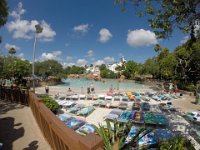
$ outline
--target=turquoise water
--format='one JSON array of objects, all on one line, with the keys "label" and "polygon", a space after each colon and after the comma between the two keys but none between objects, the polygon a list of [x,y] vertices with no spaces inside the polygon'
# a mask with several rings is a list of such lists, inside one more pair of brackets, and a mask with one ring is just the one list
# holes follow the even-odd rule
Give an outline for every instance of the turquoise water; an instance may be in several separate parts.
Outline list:
[{"label": "turquoise water", "polygon": [[65,87],[66,89],[71,88],[71,90],[76,91],[81,91],[81,89],[85,91],[86,91],[88,87],[92,87],[92,85],[95,89],[95,91],[108,91],[112,86],[112,89],[117,90],[127,91],[131,91],[135,89],[144,89],[148,88],[148,86],[136,83],[133,81],[129,81],[119,82],[116,80],[105,80],[105,82],[100,81],[96,81],[84,79],[62,79],[62,82],[65,84],[59,85],[56,86],[60,87]]}]

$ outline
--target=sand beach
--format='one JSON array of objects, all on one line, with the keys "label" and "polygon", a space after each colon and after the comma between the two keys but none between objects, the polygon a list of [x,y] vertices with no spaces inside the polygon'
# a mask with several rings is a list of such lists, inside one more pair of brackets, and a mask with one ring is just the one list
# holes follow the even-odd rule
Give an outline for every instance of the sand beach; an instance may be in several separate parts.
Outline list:
[{"label": "sand beach", "polygon": [[[170,100],[170,101],[177,110],[177,113],[173,114],[166,114],[167,116],[170,120],[170,126],[172,130],[174,130],[179,131],[185,135],[190,139],[192,139],[196,149],[200,149],[200,146],[189,134],[190,123],[189,123],[182,117],[185,113],[190,112],[196,111],[200,111],[200,105],[195,104],[195,98],[196,97],[185,94],[184,95],[176,99],[174,99]],[[91,124],[98,126],[98,124],[103,124],[104,126],[105,122],[104,117],[112,111],[112,109],[99,107],[95,107],[95,109],[91,114],[84,118],[84,120]],[[49,86],[49,95],[52,97],[59,93],[60,96],[65,96],[69,93],[67,88],[63,87],[55,86]],[[151,106],[151,111],[156,112],[161,112],[161,111],[158,106],[162,102],[160,101],[156,101],[152,99],[149,102]],[[139,93],[143,93],[148,92],[155,93],[158,91],[145,87],[147,88],[136,90],[138,89],[130,89],[130,91],[138,92]],[[96,102],[93,100],[80,100],[76,101],[79,104],[84,104],[87,106],[92,105]],[[36,89],[36,93],[39,94],[45,94],[45,88],[43,87],[39,87],[37,88]],[[82,93],[79,91],[74,91],[69,94],[84,94],[87,96],[86,91]],[[102,94],[106,95],[106,93],[101,91],[96,91],[95,95],[96,94]],[[133,102],[129,101],[127,106],[131,107]],[[123,90],[119,90],[121,91],[115,91],[117,92],[124,93],[128,91]],[[68,112],[64,107],[61,112],[62,113]],[[164,101],[164,103],[168,102],[169,101]]]}]

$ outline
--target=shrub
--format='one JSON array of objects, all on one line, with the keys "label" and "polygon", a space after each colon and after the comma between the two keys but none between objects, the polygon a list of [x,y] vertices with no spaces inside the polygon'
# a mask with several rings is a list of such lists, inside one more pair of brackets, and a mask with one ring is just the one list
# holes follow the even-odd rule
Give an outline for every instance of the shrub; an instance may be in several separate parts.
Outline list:
[{"label": "shrub", "polygon": [[48,96],[42,96],[42,100],[43,100],[45,105],[53,112],[54,112],[58,109],[60,108],[59,104],[54,100]]}]

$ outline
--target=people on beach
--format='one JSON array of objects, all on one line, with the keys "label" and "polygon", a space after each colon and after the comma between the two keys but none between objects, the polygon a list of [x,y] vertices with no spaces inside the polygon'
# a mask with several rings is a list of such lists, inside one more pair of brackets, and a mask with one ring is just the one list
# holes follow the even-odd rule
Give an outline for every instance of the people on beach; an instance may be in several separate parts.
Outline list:
[{"label": "people on beach", "polygon": [[87,94],[90,94],[90,87],[88,87],[87,90]]},{"label": "people on beach", "polygon": [[49,94],[49,88],[48,83],[45,87],[46,94]]},{"label": "people on beach", "polygon": [[169,92],[172,93],[174,88],[173,85],[174,84],[170,82],[169,85]]},{"label": "people on beach", "polygon": [[71,88],[68,88],[68,92],[72,92]]},{"label": "people on beach", "polygon": [[113,92],[113,85],[111,84],[109,91],[112,92]]},{"label": "people on beach", "polygon": [[92,84],[90,85],[91,93],[94,93],[94,85]]}]

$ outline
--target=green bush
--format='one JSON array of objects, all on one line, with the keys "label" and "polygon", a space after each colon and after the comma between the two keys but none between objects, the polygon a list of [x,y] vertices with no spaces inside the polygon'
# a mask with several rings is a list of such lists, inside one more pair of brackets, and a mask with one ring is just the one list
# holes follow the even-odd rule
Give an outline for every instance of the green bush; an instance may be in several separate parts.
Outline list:
[{"label": "green bush", "polygon": [[195,87],[193,83],[179,83],[178,86],[179,89],[193,92],[195,91]]},{"label": "green bush", "polygon": [[48,96],[42,96],[42,100],[43,100],[45,105],[53,112],[60,108],[59,104],[54,100]]},{"label": "green bush", "polygon": [[180,135],[177,136],[169,140],[164,142],[164,141],[159,143],[159,149],[162,150],[170,150],[168,149],[173,150],[195,150],[194,146],[188,138],[187,140],[187,138]]}]

